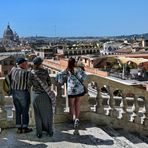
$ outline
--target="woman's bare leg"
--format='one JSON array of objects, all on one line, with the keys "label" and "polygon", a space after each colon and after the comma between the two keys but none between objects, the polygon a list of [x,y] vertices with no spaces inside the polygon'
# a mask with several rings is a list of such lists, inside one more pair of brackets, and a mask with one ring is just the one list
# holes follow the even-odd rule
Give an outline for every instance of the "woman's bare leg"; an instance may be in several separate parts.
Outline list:
[{"label": "woman's bare leg", "polygon": [[75,98],[70,98],[69,101],[70,113],[73,119],[75,118]]},{"label": "woman's bare leg", "polygon": [[74,105],[75,103],[75,118],[79,119],[80,111],[81,97],[77,97],[75,100]]}]

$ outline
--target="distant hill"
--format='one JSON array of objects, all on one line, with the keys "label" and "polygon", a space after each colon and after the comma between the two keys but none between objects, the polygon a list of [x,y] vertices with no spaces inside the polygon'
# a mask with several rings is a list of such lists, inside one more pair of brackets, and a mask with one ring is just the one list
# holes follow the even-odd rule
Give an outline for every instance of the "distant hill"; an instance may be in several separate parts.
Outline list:
[{"label": "distant hill", "polygon": [[143,33],[145,34],[137,34],[127,35],[113,36],[99,36],[101,37],[97,36],[84,36],[70,37],[49,37],[39,36],[29,37],[25,37],[25,39],[32,40],[47,40],[45,41],[50,40],[54,40],[63,39],[78,40],[93,39],[91,40],[95,39],[99,40],[104,39],[131,39],[135,37],[135,38],[139,38],[144,37],[146,39],[148,39],[148,33]]},{"label": "distant hill", "polygon": [[124,38],[131,39],[135,37],[138,38],[145,37],[143,38],[148,39],[148,33],[143,33],[145,34],[137,34],[127,35],[115,36],[112,38]]},{"label": "distant hill", "polygon": [[[136,39],[143,37],[146,39],[148,39],[148,33],[143,33],[145,34],[137,34],[127,35],[111,36],[85,36],[69,37],[52,37],[40,36],[36,36],[24,37],[22,38],[30,41],[40,40],[49,41],[62,40],[60,39],[67,40],[90,40],[88,39],[92,40],[96,40],[109,39],[129,39],[138,38]],[[0,38],[0,41],[2,41],[2,38]]]}]

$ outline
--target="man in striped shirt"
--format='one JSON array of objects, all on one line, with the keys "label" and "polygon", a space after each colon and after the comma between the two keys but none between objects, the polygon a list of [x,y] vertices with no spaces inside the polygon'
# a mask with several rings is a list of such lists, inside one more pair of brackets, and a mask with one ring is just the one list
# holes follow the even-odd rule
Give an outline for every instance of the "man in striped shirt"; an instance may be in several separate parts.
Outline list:
[{"label": "man in striped shirt", "polygon": [[17,133],[27,133],[32,131],[32,129],[30,128],[28,128],[29,118],[29,113],[30,100],[30,96],[29,92],[27,88],[27,84],[28,74],[27,67],[28,69],[28,63],[26,59],[22,58],[17,58],[16,63],[17,63],[17,67],[13,67],[10,72],[11,80],[12,95],[15,108],[16,112],[16,127],[18,128]]}]

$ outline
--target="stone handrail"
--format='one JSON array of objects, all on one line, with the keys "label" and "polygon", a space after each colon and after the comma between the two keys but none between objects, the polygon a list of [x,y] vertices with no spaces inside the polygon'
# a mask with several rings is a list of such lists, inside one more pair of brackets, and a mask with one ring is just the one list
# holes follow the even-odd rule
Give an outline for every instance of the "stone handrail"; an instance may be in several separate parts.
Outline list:
[{"label": "stone handrail", "polygon": [[[95,75],[88,75],[87,79],[84,83],[88,90],[88,94],[85,94],[82,100],[81,110],[81,114],[80,119],[83,120],[87,120],[91,122],[96,123],[99,125],[105,125],[110,126],[116,128],[122,128],[133,132],[137,132],[143,134],[148,134],[148,92],[138,87],[134,86],[128,86],[124,84]],[[56,93],[57,96],[55,113],[54,118],[55,123],[65,122],[70,119],[68,111],[68,99],[66,93],[66,85],[60,86],[55,80],[55,75],[51,75],[52,88]],[[0,98],[0,127],[5,128],[14,127],[15,123],[15,112],[12,101],[12,97],[7,97],[3,94],[2,87],[3,78],[0,79],[1,95]],[[30,124],[34,125],[34,119],[32,107],[30,109]]]}]

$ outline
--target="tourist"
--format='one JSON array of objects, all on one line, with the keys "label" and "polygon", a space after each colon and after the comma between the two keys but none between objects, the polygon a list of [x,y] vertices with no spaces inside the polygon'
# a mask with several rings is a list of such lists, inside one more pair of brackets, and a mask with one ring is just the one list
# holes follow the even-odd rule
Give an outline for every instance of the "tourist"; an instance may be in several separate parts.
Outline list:
[{"label": "tourist", "polygon": [[84,97],[85,92],[85,88],[84,87],[83,82],[86,78],[86,74],[84,70],[85,69],[81,67],[82,65],[82,64],[77,67],[76,62],[74,58],[70,58],[68,62],[68,64],[67,68],[63,71],[57,74],[57,81],[62,84],[65,83],[67,84],[67,93],[69,102],[70,112],[71,115],[74,123],[74,127],[78,126],[79,122],[80,110],[81,99],[83,95]]},{"label": "tourist", "polygon": [[29,120],[29,112],[30,100],[30,96],[29,92],[27,88],[28,70],[27,71],[28,65],[28,63],[26,59],[21,57],[19,58],[17,58],[16,62],[17,66],[12,68],[9,74],[11,77],[11,81],[12,95],[15,108],[16,112],[16,121],[17,133],[27,133],[32,131],[32,129],[30,128],[28,128]]},{"label": "tourist", "polygon": [[30,91],[32,86],[32,99],[34,111],[36,127],[36,134],[38,138],[41,138],[42,136],[42,131],[46,131],[49,136],[53,136],[53,109],[52,111],[53,105],[53,100],[50,100],[56,96],[52,96],[53,94],[50,95],[50,98],[49,96],[44,88],[45,86],[50,89],[51,82],[50,79],[48,71],[42,67],[42,65],[43,59],[40,57],[35,57],[33,60],[33,70],[30,72],[28,80],[28,87]]}]

